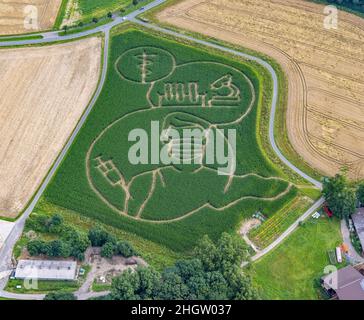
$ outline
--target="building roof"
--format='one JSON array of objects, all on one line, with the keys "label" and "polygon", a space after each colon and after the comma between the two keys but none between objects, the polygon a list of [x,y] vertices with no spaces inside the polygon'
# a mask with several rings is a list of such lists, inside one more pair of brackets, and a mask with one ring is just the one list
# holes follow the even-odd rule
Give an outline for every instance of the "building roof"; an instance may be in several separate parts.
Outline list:
[{"label": "building roof", "polygon": [[[364,300],[364,276],[357,270],[351,266],[347,266],[331,274],[324,277],[323,280],[326,286],[334,290],[340,300]],[[337,281],[333,282],[332,279],[337,279]]]},{"label": "building roof", "polygon": [[15,278],[21,279],[25,279],[27,278],[31,279],[48,280],[74,280],[76,276],[77,263],[73,261],[35,260],[20,260],[17,266],[15,273]]},{"label": "building roof", "polygon": [[356,213],[351,216],[357,233],[361,244],[363,249],[364,249],[364,208],[359,208]]}]

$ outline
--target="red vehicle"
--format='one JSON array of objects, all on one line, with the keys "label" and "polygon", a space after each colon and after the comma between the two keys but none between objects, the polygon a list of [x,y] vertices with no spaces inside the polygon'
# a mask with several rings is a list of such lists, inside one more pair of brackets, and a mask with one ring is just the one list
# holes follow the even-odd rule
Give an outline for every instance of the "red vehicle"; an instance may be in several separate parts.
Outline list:
[{"label": "red vehicle", "polygon": [[325,205],[323,208],[328,217],[331,218],[333,216],[333,212],[329,209],[329,207]]}]

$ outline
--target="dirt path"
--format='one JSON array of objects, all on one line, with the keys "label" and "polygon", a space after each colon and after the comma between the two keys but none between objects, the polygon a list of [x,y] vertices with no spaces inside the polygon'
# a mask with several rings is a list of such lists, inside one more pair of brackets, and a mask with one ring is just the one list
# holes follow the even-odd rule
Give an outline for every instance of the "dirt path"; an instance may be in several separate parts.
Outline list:
[{"label": "dirt path", "polygon": [[362,49],[364,44],[364,20],[344,12],[340,12],[338,30],[326,30],[323,26],[324,17],[323,6],[303,1],[291,0],[267,0],[263,2],[256,0],[234,1],[226,0],[186,0],[161,12],[158,17],[161,21],[182,28],[217,38],[264,53],[278,61],[288,78],[288,98],[287,125],[289,138],[296,151],[311,165],[325,174],[334,174],[344,165],[348,166],[351,177],[364,177],[364,81],[364,53]]},{"label": "dirt path", "polygon": [[243,238],[246,243],[257,253],[260,251],[248,237],[247,235],[251,229],[258,227],[262,222],[259,219],[253,218],[244,221],[239,231],[240,234]]}]

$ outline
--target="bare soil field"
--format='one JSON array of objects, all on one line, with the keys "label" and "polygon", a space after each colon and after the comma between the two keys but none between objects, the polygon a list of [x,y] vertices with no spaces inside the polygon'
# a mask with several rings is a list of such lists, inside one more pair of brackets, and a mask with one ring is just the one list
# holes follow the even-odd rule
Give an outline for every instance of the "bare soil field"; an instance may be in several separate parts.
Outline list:
[{"label": "bare soil field", "polygon": [[37,189],[73,130],[97,87],[101,65],[101,38],[94,37],[74,42],[49,46],[0,50],[0,76],[2,80],[0,84],[0,134],[1,138],[0,151],[0,216],[15,217],[25,206]]},{"label": "bare soil field", "polygon": [[338,29],[324,29],[324,6],[299,0],[207,0],[186,0],[167,8],[156,16],[160,21],[261,52],[275,59],[282,67],[288,79],[288,102],[286,118],[289,138],[297,153],[310,165],[324,174],[333,175],[343,166],[348,167],[350,178],[364,178],[364,20],[348,13],[340,12]]},{"label": "bare soil field", "polygon": [[[62,0],[22,0],[18,1],[10,0],[0,0],[0,35],[7,35],[23,33],[29,33],[52,28],[54,24]],[[26,17],[38,17],[36,25],[34,21],[31,25],[36,27],[36,29],[30,29],[23,24]]]}]

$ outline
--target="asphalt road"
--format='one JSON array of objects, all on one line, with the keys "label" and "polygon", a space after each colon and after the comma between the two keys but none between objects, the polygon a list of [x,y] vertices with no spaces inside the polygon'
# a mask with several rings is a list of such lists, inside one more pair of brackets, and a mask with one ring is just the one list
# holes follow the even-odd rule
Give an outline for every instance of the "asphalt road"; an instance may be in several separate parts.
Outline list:
[{"label": "asphalt road", "polygon": [[[111,28],[124,22],[129,20],[145,27],[180,38],[184,39],[226,52],[258,63],[268,70],[273,80],[273,92],[269,128],[269,141],[275,153],[285,165],[318,188],[322,188],[321,183],[303,172],[291,163],[280,151],[276,143],[274,133],[274,127],[278,96],[278,78],[272,66],[268,63],[260,58],[212,43],[202,40],[154,25],[137,20],[136,16],[165,2],[167,0],[157,0],[144,6],[144,10],[138,10],[128,15],[126,18],[118,17],[108,24],[103,25],[80,33],[63,36],[59,36],[57,32],[51,32],[41,33],[44,39],[35,39],[6,42],[0,42],[0,47],[4,47],[18,45],[42,44],[56,42],[62,40],[72,40],[101,32],[105,35],[105,40],[102,71],[100,81],[96,91],[91,101],[68,141],[64,147],[50,171],[22,216],[17,220],[12,231],[6,240],[4,245],[0,250],[0,296],[9,298],[22,299],[42,299],[45,295],[35,295],[27,294],[23,295],[8,293],[3,290],[6,284],[11,264],[12,251],[23,230],[25,222],[34,208],[65,156],[96,102],[103,87],[106,77],[108,60],[109,36]],[[306,219],[307,217],[321,206],[324,201],[322,197],[275,241],[269,246],[255,255],[252,260],[256,260],[269,252],[280,243],[297,228],[299,221]]]}]

